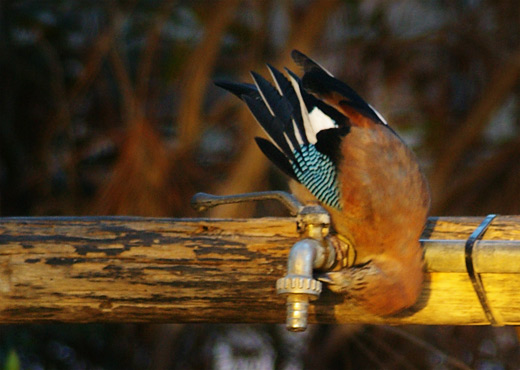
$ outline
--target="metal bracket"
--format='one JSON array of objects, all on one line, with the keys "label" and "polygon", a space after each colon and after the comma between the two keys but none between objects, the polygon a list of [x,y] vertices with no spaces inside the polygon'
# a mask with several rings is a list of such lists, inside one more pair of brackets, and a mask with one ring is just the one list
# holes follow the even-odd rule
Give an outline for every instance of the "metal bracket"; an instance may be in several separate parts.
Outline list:
[{"label": "metal bracket", "polygon": [[480,240],[491,223],[496,216],[495,214],[489,214],[473,232],[467,240],[465,246],[465,261],[468,274],[483,310],[486,317],[492,326],[498,326],[503,325],[501,319],[499,323],[496,315],[494,315],[486,295],[483,283],[479,273],[475,271],[473,261],[473,248],[476,241]]}]

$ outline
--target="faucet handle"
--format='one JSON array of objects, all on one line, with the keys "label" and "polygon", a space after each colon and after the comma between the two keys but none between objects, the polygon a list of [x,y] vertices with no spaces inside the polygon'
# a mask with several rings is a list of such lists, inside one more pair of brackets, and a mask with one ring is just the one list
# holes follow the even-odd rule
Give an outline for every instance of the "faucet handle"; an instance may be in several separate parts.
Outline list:
[{"label": "faucet handle", "polygon": [[304,207],[302,203],[297,200],[292,194],[281,191],[264,191],[262,192],[255,192],[231,195],[224,195],[222,196],[199,192],[194,195],[191,200],[191,205],[196,211],[201,212],[213,207],[221,205],[235,203],[251,201],[276,200],[280,202],[289,211],[292,216],[297,216]]}]

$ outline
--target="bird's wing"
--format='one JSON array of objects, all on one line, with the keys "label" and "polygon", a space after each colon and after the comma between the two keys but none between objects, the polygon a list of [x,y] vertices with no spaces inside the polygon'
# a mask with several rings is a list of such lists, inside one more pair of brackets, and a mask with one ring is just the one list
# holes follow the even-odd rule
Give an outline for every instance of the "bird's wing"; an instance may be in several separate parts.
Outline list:
[{"label": "bird's wing", "polygon": [[300,52],[293,51],[293,59],[304,68],[305,73],[302,79],[286,68],[288,78],[273,66],[267,65],[275,86],[257,73],[251,72],[254,84],[237,83],[218,81],[217,85],[235,94],[245,102],[270,139],[256,138],[256,142],[264,154],[284,172],[305,186],[320,201],[334,208],[341,209],[341,197],[338,182],[338,166],[342,159],[341,152],[341,143],[352,126],[365,127],[370,124],[378,124],[387,125],[383,118],[349,87],[335,78],[331,74]]},{"label": "bird's wing", "polygon": [[347,116],[351,124],[356,126],[365,127],[375,124],[382,124],[387,126],[386,120],[371,105],[367,103],[349,86],[336,78],[324,68],[301,52],[293,50],[291,54],[294,61],[303,68],[304,72],[302,79],[303,88],[320,99],[327,104],[335,108]]}]

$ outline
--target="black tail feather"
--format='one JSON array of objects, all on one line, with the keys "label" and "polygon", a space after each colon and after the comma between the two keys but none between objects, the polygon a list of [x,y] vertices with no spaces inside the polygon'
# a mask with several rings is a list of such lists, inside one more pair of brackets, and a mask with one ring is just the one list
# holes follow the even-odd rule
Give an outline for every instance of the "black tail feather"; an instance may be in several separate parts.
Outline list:
[{"label": "black tail feather", "polygon": [[272,116],[264,103],[253,99],[248,96],[243,96],[243,99],[253,115],[271,138],[287,157],[294,161],[294,155],[284,136],[284,124],[276,117]]},{"label": "black tail feather", "polygon": [[286,174],[292,178],[298,181],[298,180],[290,163],[285,155],[274,145],[270,141],[256,136],[255,140],[258,146],[265,156],[281,170]]},{"label": "black tail feather", "polygon": [[[215,85],[220,87],[232,93],[245,102],[256,119],[268,134],[278,147],[273,144],[268,140],[261,138],[254,138],[257,144],[266,157],[274,163],[280,170],[296,180],[297,178],[291,165],[288,159],[295,160],[293,152],[290,148],[284,136],[285,131],[287,135],[287,128],[289,125],[292,132],[291,141],[294,145],[296,141],[292,127],[291,116],[293,108],[265,79],[253,72],[253,77],[255,81],[261,89],[275,115],[273,116],[264,102],[256,85],[245,83],[237,83],[221,80],[214,81]],[[289,81],[283,89],[291,88]],[[281,118],[288,123],[282,122]]]},{"label": "black tail feather", "polygon": [[309,72],[314,69],[323,70],[322,67],[311,59],[301,52],[297,50],[293,50],[291,53],[291,56],[295,63],[302,67],[305,73]]},{"label": "black tail feather", "polygon": [[378,123],[386,124],[372,107],[349,86],[335,78],[331,74],[318,64],[304,54],[294,49],[291,55],[296,64],[300,65],[303,69],[305,73],[302,79],[302,84],[304,89],[320,97],[325,97],[333,92],[338,93],[345,98],[342,102],[351,107],[363,115]]},{"label": "black tail feather", "polygon": [[224,89],[232,93],[241,99],[244,95],[257,100],[261,99],[258,90],[254,84],[243,83],[239,83],[231,82],[223,80],[218,80],[214,81],[215,85]]},{"label": "black tail feather", "polygon": [[[299,100],[296,92],[293,86],[285,76],[279,71],[271,65],[267,64],[268,68],[269,69],[274,80],[285,98],[292,107],[292,112],[294,119],[294,121],[298,123],[296,126],[304,144],[308,144],[308,139],[304,129],[303,124],[299,124],[303,122],[302,114]],[[297,78],[296,81],[300,81]]]},{"label": "black tail feather", "polygon": [[[273,114],[278,120],[277,122],[282,125],[277,125],[276,130],[282,129],[282,131],[288,138],[294,149],[301,145],[298,141],[294,132],[293,119],[293,113],[294,109],[286,97],[281,95],[266,79],[256,73],[252,72],[253,79],[254,79],[259,91],[264,99],[266,104],[271,110]],[[267,133],[270,134],[270,131],[266,128]]]},{"label": "black tail feather", "polygon": [[274,116],[277,116],[282,122],[286,122],[291,120],[293,109],[289,102],[264,78],[255,72],[250,72],[256,84],[259,91],[265,100],[266,103],[271,110]]}]

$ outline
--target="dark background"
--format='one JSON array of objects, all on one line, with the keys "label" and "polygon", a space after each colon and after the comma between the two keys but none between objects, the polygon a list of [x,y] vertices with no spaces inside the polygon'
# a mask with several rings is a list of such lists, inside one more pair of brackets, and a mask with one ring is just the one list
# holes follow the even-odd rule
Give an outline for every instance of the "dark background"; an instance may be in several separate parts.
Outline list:
[{"label": "dark background", "polygon": [[[432,215],[520,214],[520,137],[519,133],[520,9],[516,0],[418,1],[255,1],[237,0],[205,1],[79,1],[19,1],[0,2],[0,216],[72,215],[135,215],[181,217],[196,216],[189,206],[189,199],[197,190],[220,194],[285,188],[285,178],[266,161],[252,139],[260,130],[239,100],[212,85],[214,77],[248,81],[250,69],[268,75],[264,62],[299,72],[288,56],[294,47],[306,53],[350,85],[382,114],[419,156],[433,193]],[[0,326],[0,366],[31,369],[142,368],[166,369],[243,368],[424,368],[441,369],[470,367],[480,369],[520,369],[520,353],[514,328],[434,327],[313,326],[306,334],[288,334],[280,326],[156,325],[33,325],[29,326]],[[280,211],[276,205],[243,205],[216,209],[211,216],[277,215]]]}]

